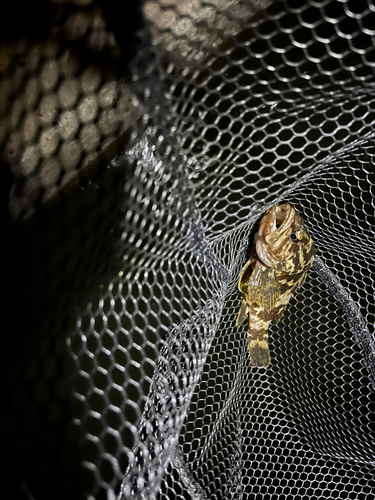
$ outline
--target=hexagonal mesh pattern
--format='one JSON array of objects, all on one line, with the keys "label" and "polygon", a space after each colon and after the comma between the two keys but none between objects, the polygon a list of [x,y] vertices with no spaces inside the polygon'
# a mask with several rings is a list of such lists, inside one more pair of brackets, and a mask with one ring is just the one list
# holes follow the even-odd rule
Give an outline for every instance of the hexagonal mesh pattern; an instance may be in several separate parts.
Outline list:
[{"label": "hexagonal mesh pattern", "polygon": [[[5,319],[9,325],[3,348],[2,436],[7,459],[5,480],[16,498],[227,499],[374,499],[375,409],[374,274],[375,176],[375,9],[367,1],[290,0],[285,2],[221,0],[147,0],[123,15],[134,32],[124,39],[115,4],[76,0],[51,0],[41,15],[31,19],[28,34],[15,32],[0,46],[0,142],[8,218]],[[270,327],[271,366],[268,370],[252,368],[248,359],[245,326],[237,330],[235,324],[240,298],[237,286],[239,271],[246,260],[254,224],[268,207],[283,200],[291,203],[302,214],[320,253],[303,288],[293,298],[281,322]]]}]

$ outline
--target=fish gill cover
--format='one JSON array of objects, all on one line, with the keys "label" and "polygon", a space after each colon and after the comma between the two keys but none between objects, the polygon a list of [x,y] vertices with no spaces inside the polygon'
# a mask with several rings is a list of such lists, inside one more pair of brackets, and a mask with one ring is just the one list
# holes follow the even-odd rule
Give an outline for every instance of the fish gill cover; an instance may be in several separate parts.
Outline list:
[{"label": "fish gill cover", "polygon": [[[1,20],[0,73],[0,134],[2,173],[2,206],[7,217],[4,233],[2,384],[1,434],[3,455],[4,491],[12,491],[11,498],[36,499],[64,498],[107,499],[373,499],[375,494],[374,200],[375,188],[375,10],[366,1],[290,0],[284,2],[221,0],[148,0],[130,3],[120,14],[118,1],[47,0],[17,5]],[[241,302],[238,284],[240,270],[247,261],[256,228],[268,208],[287,202],[301,215],[319,252],[305,282],[291,300],[280,322],[269,326],[270,368],[252,367],[247,353],[245,325],[237,330],[236,319]]]}]

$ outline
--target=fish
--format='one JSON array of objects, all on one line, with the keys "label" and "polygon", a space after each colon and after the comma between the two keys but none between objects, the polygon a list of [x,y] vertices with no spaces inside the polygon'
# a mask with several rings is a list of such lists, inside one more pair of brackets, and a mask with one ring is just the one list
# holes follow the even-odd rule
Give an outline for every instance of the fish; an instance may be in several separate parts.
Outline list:
[{"label": "fish", "polygon": [[268,338],[268,330],[270,323],[275,324],[280,321],[289,302],[297,290],[305,281],[316,256],[317,250],[302,218],[290,204],[284,203],[279,205],[274,205],[266,211],[260,222],[251,247],[250,256],[239,275],[238,288],[242,294],[241,303],[236,322],[237,330],[248,316],[247,344],[250,361],[253,366],[267,368],[270,364],[270,356]]}]

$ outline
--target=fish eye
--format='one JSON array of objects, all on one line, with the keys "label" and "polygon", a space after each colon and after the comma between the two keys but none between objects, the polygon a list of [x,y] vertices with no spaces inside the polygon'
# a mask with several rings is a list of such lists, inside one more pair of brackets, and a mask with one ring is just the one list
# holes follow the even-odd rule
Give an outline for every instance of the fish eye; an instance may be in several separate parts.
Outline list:
[{"label": "fish eye", "polygon": [[293,232],[290,236],[291,240],[294,242],[298,241],[297,240],[297,237]]}]

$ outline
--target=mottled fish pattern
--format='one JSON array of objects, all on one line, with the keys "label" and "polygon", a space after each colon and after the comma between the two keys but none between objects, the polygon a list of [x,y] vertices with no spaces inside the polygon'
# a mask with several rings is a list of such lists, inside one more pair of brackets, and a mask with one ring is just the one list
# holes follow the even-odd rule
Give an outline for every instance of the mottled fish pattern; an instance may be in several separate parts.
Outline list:
[{"label": "mottled fish pattern", "polygon": [[262,218],[251,249],[250,257],[240,273],[238,287],[242,295],[241,304],[236,323],[238,329],[248,315],[248,325],[247,342],[249,354],[252,365],[268,367],[270,363],[270,358],[268,342],[268,328],[271,323],[276,323],[281,319],[289,301],[299,287],[303,284],[312,265],[317,251],[302,218],[290,204],[284,204],[271,207]]}]

